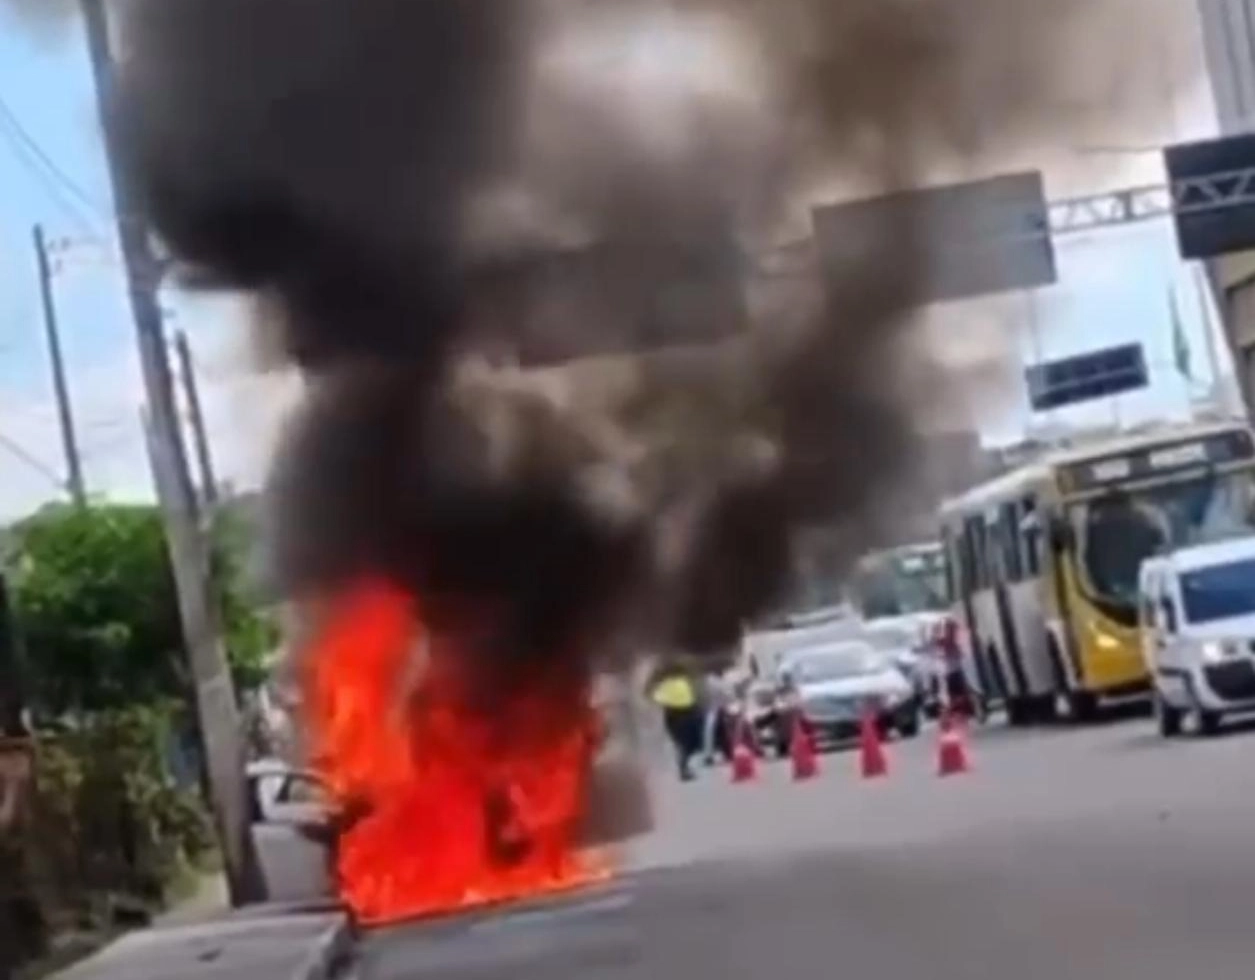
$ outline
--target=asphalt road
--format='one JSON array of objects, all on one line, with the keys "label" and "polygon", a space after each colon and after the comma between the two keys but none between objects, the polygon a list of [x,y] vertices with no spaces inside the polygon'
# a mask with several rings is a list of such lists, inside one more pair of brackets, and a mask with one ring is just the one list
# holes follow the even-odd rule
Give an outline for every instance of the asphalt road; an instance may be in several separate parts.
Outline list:
[{"label": "asphalt road", "polygon": [[656,789],[657,830],[635,847],[619,880],[600,890],[524,908],[379,930],[364,937],[356,972],[360,980],[630,978],[634,980],[786,980],[818,977],[1055,980],[1207,980],[1255,975],[1255,732],[1235,732],[1214,740],[1161,741],[1142,718],[1089,730],[983,731],[972,740],[973,772],[941,781],[934,773],[934,735],[889,747],[891,772],[884,780],[861,782],[852,753],[825,756],[821,779],[798,786],[782,764],[772,764],[754,785],[732,786],[721,769],[685,786],[661,776]]}]

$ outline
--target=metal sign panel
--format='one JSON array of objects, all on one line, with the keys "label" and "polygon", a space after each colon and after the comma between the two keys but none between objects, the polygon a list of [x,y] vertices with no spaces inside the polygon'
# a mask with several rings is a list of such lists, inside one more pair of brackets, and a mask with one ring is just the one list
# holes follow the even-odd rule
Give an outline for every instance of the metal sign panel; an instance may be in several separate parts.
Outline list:
[{"label": "metal sign panel", "polygon": [[1077,403],[1120,394],[1148,386],[1149,378],[1143,347],[1137,343],[1124,345],[1030,366],[1025,372],[1030,404],[1035,411],[1045,411]]},{"label": "metal sign panel", "polygon": [[1069,492],[1083,492],[1109,485],[1184,472],[1202,467],[1206,468],[1242,462],[1255,457],[1255,449],[1249,432],[1240,429],[1186,440],[1175,440],[1114,455],[1108,455],[1068,466],[1062,475],[1063,488]]},{"label": "metal sign panel", "polygon": [[912,261],[912,251],[917,249],[924,279],[920,295],[921,305],[1052,284],[1057,276],[1041,173],[1025,172],[968,183],[902,192],[877,198],[814,208],[813,220],[820,261],[825,275],[837,279],[848,276],[862,256],[891,254],[897,246],[903,261]]},{"label": "metal sign panel", "polygon": [[1164,151],[1165,167],[1172,185],[1175,222],[1180,254],[1186,258],[1208,258],[1255,247],[1255,135],[1244,135],[1169,146]]}]

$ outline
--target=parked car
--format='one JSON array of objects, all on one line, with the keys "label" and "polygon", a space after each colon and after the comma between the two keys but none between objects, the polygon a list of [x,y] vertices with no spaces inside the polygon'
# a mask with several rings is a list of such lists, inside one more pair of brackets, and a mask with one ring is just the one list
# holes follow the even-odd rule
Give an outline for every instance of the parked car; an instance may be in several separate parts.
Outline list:
[{"label": "parked car", "polygon": [[780,674],[780,703],[777,710],[776,741],[781,753],[785,752],[799,715],[821,741],[832,742],[850,738],[857,734],[864,711],[873,710],[881,733],[897,732],[900,736],[910,738],[920,733],[921,707],[919,695],[893,659],[866,640],[855,640],[811,647],[795,652],[782,662]]},{"label": "parked car", "polygon": [[251,832],[259,861],[267,900],[285,902],[315,901],[329,898],[334,894],[333,853],[336,830],[326,792],[319,778],[313,773],[295,768],[278,759],[263,759],[248,764],[246,774],[251,810]]}]

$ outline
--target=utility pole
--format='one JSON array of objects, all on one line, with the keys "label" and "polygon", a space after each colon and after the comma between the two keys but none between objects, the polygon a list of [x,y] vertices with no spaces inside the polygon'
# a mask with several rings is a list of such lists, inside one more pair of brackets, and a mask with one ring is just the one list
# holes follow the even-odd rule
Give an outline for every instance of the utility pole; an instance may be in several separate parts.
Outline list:
[{"label": "utility pole", "polygon": [[51,264],[49,260],[47,243],[42,226],[36,224],[32,233],[40,285],[43,315],[66,465],[66,485],[76,506],[83,507],[87,504],[81,458],[76,435],[53,295]]},{"label": "utility pole", "polygon": [[199,394],[199,388],[190,346],[186,333],[180,329],[175,335],[175,346],[183,382],[194,446],[200,471],[201,499],[205,509],[211,513],[216,510],[219,502],[219,494],[214,471],[206,426]]},{"label": "utility pole", "polygon": [[195,687],[197,709],[213,810],[232,902],[237,905],[261,898],[263,893],[255,849],[250,832],[245,773],[246,760],[241,721],[223,639],[217,597],[212,584],[209,555],[179,427],[174,390],[157,293],[163,266],[153,251],[139,193],[119,160],[116,130],[110,123],[110,98],[114,72],[104,0],[81,0],[118,230],[147,399],[146,431],[173,569],[182,628]]}]

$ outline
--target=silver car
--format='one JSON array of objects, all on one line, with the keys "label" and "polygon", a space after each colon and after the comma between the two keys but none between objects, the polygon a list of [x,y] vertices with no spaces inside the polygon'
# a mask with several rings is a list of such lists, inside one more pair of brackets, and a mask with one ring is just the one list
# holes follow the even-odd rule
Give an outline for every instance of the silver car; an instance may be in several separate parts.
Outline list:
[{"label": "silver car", "polygon": [[871,710],[882,733],[893,731],[904,737],[915,737],[920,730],[921,716],[920,699],[914,687],[891,657],[879,651],[867,640],[858,640],[815,646],[791,654],[781,665],[782,706],[779,717],[781,743],[787,745],[792,731],[799,718],[818,736],[829,741],[843,740],[857,734],[864,713]]}]

